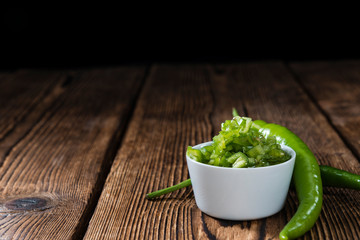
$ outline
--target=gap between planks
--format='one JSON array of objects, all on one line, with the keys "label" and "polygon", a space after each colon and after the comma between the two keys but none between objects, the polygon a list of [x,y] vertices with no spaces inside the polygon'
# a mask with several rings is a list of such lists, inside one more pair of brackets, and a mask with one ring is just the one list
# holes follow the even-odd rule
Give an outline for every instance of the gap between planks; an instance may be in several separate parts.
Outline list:
[{"label": "gap between planks", "polygon": [[134,99],[128,108],[128,113],[126,118],[120,123],[110,141],[110,144],[106,150],[104,159],[100,174],[98,180],[94,185],[93,196],[89,201],[89,202],[81,217],[79,222],[75,230],[74,239],[83,239],[86,233],[91,218],[94,213],[100,197],[107,178],[110,172],[112,164],[120,147],[125,135],[127,127],[129,123],[132,118],[140,95],[143,90],[143,87],[149,75],[152,65],[149,65],[145,67],[144,75],[141,80],[139,89],[137,91],[134,96]]},{"label": "gap between planks", "polygon": [[355,158],[360,162],[360,156],[356,150],[354,148],[349,141],[336,126],[331,119],[330,116],[321,106],[311,92],[305,85],[301,80],[295,70],[291,67],[289,62],[284,62],[285,67],[293,77],[295,81],[304,92],[309,98],[314,105],[318,110],[324,117],[328,123],[333,129],[342,141],[344,144],[350,151]]}]

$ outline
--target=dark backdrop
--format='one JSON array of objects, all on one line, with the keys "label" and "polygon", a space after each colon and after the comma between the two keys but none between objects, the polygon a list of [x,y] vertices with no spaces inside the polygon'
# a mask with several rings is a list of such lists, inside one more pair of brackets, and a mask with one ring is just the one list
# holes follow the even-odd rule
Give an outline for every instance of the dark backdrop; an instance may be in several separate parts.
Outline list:
[{"label": "dark backdrop", "polygon": [[145,14],[126,8],[121,8],[110,11],[77,11],[27,10],[23,8],[1,9],[1,42],[0,69],[33,68],[70,68],[125,64],[138,64],[155,62],[224,62],[269,60],[278,59],[288,61],[293,60],[300,61],[328,59],[346,59],[359,57],[358,39],[353,35],[356,31],[322,21],[314,23],[293,22],[285,18],[272,21],[255,17],[244,20],[236,16],[223,18],[213,14],[195,18],[189,17],[185,11],[177,15],[172,12],[160,15],[156,12],[149,11]]}]

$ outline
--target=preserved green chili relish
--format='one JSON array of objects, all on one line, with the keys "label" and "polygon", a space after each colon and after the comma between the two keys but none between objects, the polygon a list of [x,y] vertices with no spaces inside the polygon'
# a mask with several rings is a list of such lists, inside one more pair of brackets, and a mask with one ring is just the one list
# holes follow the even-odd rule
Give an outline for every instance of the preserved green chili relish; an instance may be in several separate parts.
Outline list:
[{"label": "preserved green chili relish", "polygon": [[242,168],[261,167],[273,165],[285,162],[292,157],[280,148],[282,147],[276,141],[276,137],[271,137],[265,138],[259,131],[259,127],[249,118],[236,116],[231,120],[226,120],[221,126],[221,131],[213,139],[213,144],[210,146],[206,146],[199,149],[195,149],[189,146],[187,150],[187,155],[194,160],[203,163],[216,166],[238,168]]}]

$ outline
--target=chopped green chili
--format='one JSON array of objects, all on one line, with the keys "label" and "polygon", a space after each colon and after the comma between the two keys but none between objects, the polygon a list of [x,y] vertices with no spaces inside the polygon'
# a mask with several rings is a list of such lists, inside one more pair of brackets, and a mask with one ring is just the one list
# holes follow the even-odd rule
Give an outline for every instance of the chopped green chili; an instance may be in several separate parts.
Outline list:
[{"label": "chopped green chili", "polygon": [[276,142],[276,138],[272,137],[266,138],[260,133],[257,126],[253,127],[253,122],[251,118],[235,116],[232,120],[227,120],[222,124],[220,133],[213,138],[213,144],[210,146],[204,147],[199,150],[189,146],[187,150],[187,156],[196,161],[207,164],[216,166],[237,168],[256,167],[263,167],[278,164],[286,161],[290,159],[290,155],[281,149],[281,146]]}]

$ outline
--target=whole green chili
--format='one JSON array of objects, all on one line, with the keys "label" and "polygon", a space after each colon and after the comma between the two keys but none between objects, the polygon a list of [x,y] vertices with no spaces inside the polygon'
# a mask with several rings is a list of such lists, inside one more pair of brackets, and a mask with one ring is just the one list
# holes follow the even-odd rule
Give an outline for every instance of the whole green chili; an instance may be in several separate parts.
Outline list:
[{"label": "whole green chili", "polygon": [[284,228],[279,235],[279,239],[294,239],[301,236],[311,229],[320,215],[322,204],[322,185],[320,169],[316,159],[313,153],[301,139],[285,127],[275,124],[266,122],[259,120],[255,120],[254,123],[260,126],[259,131],[263,133],[265,137],[271,136],[275,136],[278,142],[292,148],[296,153],[296,158],[293,176],[293,181],[299,201],[299,205],[295,214]]},{"label": "whole green chili", "polygon": [[323,185],[324,186],[336,187],[353,189],[358,190],[360,190],[360,175],[355,174],[342,170],[328,166],[320,165],[321,174]]}]

